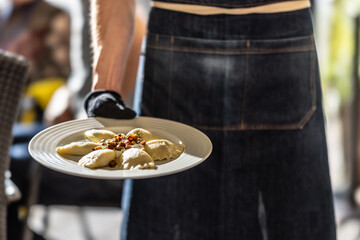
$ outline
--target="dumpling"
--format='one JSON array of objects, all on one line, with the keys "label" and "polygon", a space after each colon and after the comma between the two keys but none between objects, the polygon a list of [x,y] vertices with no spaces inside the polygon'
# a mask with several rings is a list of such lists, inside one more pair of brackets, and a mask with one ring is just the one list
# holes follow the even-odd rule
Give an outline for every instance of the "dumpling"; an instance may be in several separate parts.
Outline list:
[{"label": "dumpling", "polygon": [[144,129],[140,128],[136,128],[132,130],[126,135],[128,136],[132,134],[138,135],[141,139],[145,141],[149,141],[154,139],[158,139],[159,137],[157,135],[150,132]]},{"label": "dumpling", "polygon": [[165,160],[175,159],[179,157],[184,150],[184,146],[183,144],[179,145],[173,143],[167,140],[163,139],[155,139],[157,140],[153,140],[146,142],[145,146],[145,150],[153,159],[154,160]]},{"label": "dumpling", "polygon": [[98,142],[102,139],[110,139],[116,136],[116,134],[111,131],[107,130],[103,130],[93,129],[85,132],[85,138],[86,138],[93,142]]},{"label": "dumpling", "polygon": [[99,146],[98,143],[90,142],[72,142],[72,143],[62,146],[56,148],[56,151],[61,154],[76,155],[85,155],[91,152],[94,147]]},{"label": "dumpling", "polygon": [[142,150],[138,148],[131,148],[127,150],[123,152],[123,153],[120,157],[120,163],[123,169],[129,170],[134,169],[138,169],[155,168],[155,164],[153,160],[150,155],[143,150]]},{"label": "dumpling", "polygon": [[86,155],[79,160],[78,165],[86,167],[93,169],[95,168],[104,167],[109,165],[110,161],[115,160],[116,155],[114,150],[104,149],[102,150],[97,150],[90,153]]}]

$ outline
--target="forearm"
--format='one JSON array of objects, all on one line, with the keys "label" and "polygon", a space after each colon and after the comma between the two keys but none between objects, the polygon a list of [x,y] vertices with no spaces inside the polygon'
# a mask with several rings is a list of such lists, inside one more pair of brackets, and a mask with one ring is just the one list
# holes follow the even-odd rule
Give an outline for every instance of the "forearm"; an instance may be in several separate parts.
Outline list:
[{"label": "forearm", "polygon": [[91,0],[91,23],[92,33],[93,55],[93,82],[92,89],[105,89],[120,92],[123,82],[123,77],[125,73],[127,59],[131,45],[134,25],[135,9],[135,0]]}]

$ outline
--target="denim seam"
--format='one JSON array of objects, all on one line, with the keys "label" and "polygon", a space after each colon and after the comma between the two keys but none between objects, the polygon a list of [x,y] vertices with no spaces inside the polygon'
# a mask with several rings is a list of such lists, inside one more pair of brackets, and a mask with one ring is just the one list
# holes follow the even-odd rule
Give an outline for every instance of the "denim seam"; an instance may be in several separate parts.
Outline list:
[{"label": "denim seam", "polygon": [[178,0],[175,2],[182,3],[193,3],[199,5],[204,5],[211,6],[211,5],[215,6],[232,7],[236,7],[253,6],[258,6],[265,5],[270,3],[283,2],[280,0],[276,0],[268,1],[264,3],[263,2],[257,3],[239,4],[233,4],[215,3],[209,3],[203,4],[196,1],[186,0]]},{"label": "denim seam", "polygon": [[228,131],[249,130],[300,130],[299,125],[297,124],[280,125],[272,124],[246,124],[243,126],[240,124],[225,126],[209,126],[186,123],[187,124],[192,126],[201,130],[212,131]]},{"label": "denim seam", "polygon": [[[310,91],[312,98],[312,106],[311,108],[305,116],[299,123],[298,125],[299,129],[303,129],[303,128],[310,119],[316,109],[316,93],[315,76],[316,72],[315,74],[315,51],[312,51],[310,54],[311,69],[310,72],[311,76],[310,77]],[[313,43],[314,45],[314,41],[312,38]]]},{"label": "denim seam", "polygon": [[[310,82],[311,104],[311,108],[307,111],[305,115],[298,123],[292,124],[246,124],[241,121],[241,124],[238,124],[226,126],[210,126],[200,125],[188,123],[188,124],[193,126],[199,129],[209,131],[225,131],[248,130],[301,130],[311,118],[316,110],[316,95],[315,86],[316,88],[315,79],[315,53],[313,50],[310,54],[310,62],[311,66],[310,73]],[[244,95],[246,90],[244,86]],[[244,99],[243,104],[246,103]],[[246,81],[247,76],[244,80]],[[243,114],[242,118],[245,116]]]},{"label": "denim seam", "polygon": [[157,42],[158,40],[159,42],[159,37],[163,38],[167,38],[169,39],[174,36],[174,40],[196,40],[208,42],[219,42],[217,43],[226,42],[237,42],[241,41],[245,43],[246,43],[247,40],[250,40],[255,43],[263,42],[263,43],[275,41],[312,41],[314,37],[313,34],[301,36],[291,37],[282,38],[264,39],[215,39],[211,39],[195,37],[183,36],[171,35],[154,33],[148,31],[146,36],[155,36]]},{"label": "denim seam", "polygon": [[182,47],[177,47],[171,46],[173,47],[162,46],[148,45],[148,48],[162,50],[175,51],[180,52],[201,53],[209,54],[226,55],[231,55],[252,54],[274,54],[279,53],[294,52],[298,52],[309,51],[314,50],[314,46],[310,45],[299,47],[277,48],[279,49],[257,49],[238,48],[222,50],[206,50],[198,48]]},{"label": "denim seam", "polygon": [[[274,49],[270,49],[266,51],[266,49],[257,49],[263,52],[252,52],[248,50],[257,50],[250,48],[250,42],[248,39],[246,42],[247,48],[241,48],[245,51],[240,53],[228,52],[223,51],[221,54],[247,54],[246,65],[245,69],[246,73],[244,87],[244,94],[242,112],[242,117],[241,124],[238,124],[226,126],[209,126],[186,123],[199,129],[206,130],[219,130],[223,131],[242,130],[297,130],[302,129],[305,125],[310,119],[316,109],[315,74],[315,68],[314,70],[315,61],[314,57],[315,53],[315,47],[313,35],[312,34],[311,39],[312,44],[310,45],[294,47],[282,48]],[[296,52],[300,51],[310,51],[310,62],[311,66],[310,73],[310,90],[312,99],[311,100],[312,105],[309,111],[307,111],[305,115],[298,123],[292,124],[245,124],[244,120],[246,95],[246,87],[248,62],[249,54],[268,53],[275,53]],[[157,33],[155,36],[155,40],[156,45],[148,45],[147,48],[162,49],[169,50],[172,52],[176,51],[180,47],[173,47],[174,40],[174,36],[170,36],[171,47],[158,47],[159,40],[159,36]],[[170,105],[171,101],[169,97],[168,117],[170,118]],[[171,91],[172,72],[171,75],[169,85],[169,91]],[[143,106],[145,114],[150,112]],[[171,66],[173,63],[173,59],[171,59]],[[197,51],[200,52],[209,52],[207,51]],[[153,92],[153,99],[154,97],[154,90]],[[195,49],[198,50],[203,50],[201,49]],[[215,52],[210,52],[213,54]]]},{"label": "denim seam", "polygon": [[[171,117],[171,103],[172,89],[173,67],[173,50],[171,50],[170,67],[169,72],[170,70],[169,77],[169,83],[168,87],[169,91],[168,104],[168,116],[169,120]],[[174,39],[175,38],[171,37],[171,45],[173,48]]]},{"label": "denim seam", "polygon": [[[244,128],[245,115],[245,111],[246,95],[247,86],[248,76],[248,70],[249,58],[249,54],[246,54],[245,74],[244,87],[243,100],[241,120],[241,127]],[[250,47],[250,42],[248,39],[247,44],[247,49],[251,48]]]}]

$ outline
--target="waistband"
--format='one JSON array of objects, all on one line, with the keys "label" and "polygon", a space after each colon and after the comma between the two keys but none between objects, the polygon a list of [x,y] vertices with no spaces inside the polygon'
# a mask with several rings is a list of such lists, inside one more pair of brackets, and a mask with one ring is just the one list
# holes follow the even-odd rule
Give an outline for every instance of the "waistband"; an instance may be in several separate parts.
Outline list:
[{"label": "waistband", "polygon": [[259,14],[237,15],[199,15],[182,13],[182,12],[169,11],[157,8],[152,8],[148,28],[149,32],[162,35],[168,35],[186,37],[210,39],[236,40],[245,39],[269,39],[288,38],[311,35],[313,33],[311,13],[310,8],[296,11],[272,14]]},{"label": "waistband", "polygon": [[260,14],[280,13],[294,11],[303,9],[308,8],[311,6],[310,0],[295,0],[291,1],[286,1],[282,2],[270,3],[263,5],[250,7],[234,8],[229,8],[210,6],[177,3],[173,3],[157,1],[153,1],[153,7],[165,10],[181,12],[190,14],[201,15],[216,15],[220,14],[235,15]]}]

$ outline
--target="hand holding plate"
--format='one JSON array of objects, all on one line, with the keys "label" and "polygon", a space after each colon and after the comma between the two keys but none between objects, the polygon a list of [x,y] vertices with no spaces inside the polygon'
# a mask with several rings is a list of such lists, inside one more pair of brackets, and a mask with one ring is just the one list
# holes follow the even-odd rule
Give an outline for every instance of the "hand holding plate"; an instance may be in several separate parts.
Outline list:
[{"label": "hand holding plate", "polygon": [[131,109],[126,107],[120,95],[113,91],[100,90],[96,90],[89,93],[85,98],[84,107],[89,118],[90,117],[100,117],[120,119],[131,119],[135,117],[136,113]]}]

